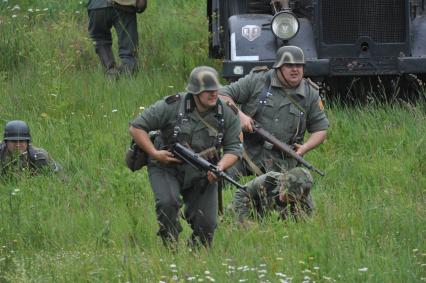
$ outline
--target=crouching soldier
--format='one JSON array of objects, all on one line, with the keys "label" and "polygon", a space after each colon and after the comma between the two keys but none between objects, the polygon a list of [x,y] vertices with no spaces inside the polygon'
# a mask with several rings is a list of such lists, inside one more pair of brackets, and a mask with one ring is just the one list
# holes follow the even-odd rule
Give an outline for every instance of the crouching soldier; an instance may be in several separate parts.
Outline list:
[{"label": "crouching soldier", "polygon": [[50,157],[46,150],[32,146],[31,141],[30,129],[24,121],[14,120],[7,123],[4,129],[3,141],[0,144],[0,176],[4,177],[10,173],[16,173],[24,171],[27,171],[31,174],[35,174],[45,170],[53,172],[57,172],[60,170],[60,166],[54,161]]},{"label": "crouching soldier", "polygon": [[284,173],[281,173],[272,171],[255,178],[246,185],[246,190],[238,190],[235,192],[231,208],[241,223],[250,219],[261,219],[266,215],[274,210],[278,212],[282,220],[292,217],[296,218],[311,215],[313,208],[313,203],[310,192],[313,182],[311,175],[305,168],[297,167]]}]

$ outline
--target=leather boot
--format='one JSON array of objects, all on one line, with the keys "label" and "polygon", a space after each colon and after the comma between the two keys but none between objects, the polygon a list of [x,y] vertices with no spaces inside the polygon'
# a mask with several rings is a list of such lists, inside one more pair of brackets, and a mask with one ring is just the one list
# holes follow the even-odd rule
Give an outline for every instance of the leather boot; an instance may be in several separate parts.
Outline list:
[{"label": "leather boot", "polygon": [[99,46],[95,49],[105,70],[107,77],[111,79],[115,79],[118,76],[119,72],[116,67],[116,64],[114,56],[112,51],[112,47],[110,46]]}]

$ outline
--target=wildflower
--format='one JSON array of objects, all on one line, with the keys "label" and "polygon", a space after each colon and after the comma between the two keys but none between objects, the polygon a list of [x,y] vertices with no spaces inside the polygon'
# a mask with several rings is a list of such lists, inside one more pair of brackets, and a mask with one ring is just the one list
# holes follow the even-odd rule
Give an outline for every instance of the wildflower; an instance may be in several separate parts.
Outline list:
[{"label": "wildflower", "polygon": [[41,112],[41,117],[46,118],[48,117],[48,114],[44,112],[42,114]]},{"label": "wildflower", "polygon": [[49,95],[56,97],[57,97],[57,95],[53,93],[52,93]]},{"label": "wildflower", "polygon": [[77,14],[78,14],[81,12],[79,11],[74,12]]},{"label": "wildflower", "polygon": [[188,276],[187,281],[191,281],[196,279],[196,277],[189,277]]},{"label": "wildflower", "polygon": [[30,7],[27,11],[31,13],[33,12],[33,9],[31,8]]},{"label": "wildflower", "polygon": [[290,236],[286,235],[282,237],[282,239],[286,239]]},{"label": "wildflower", "polygon": [[172,280],[174,281],[178,281],[179,279],[177,275],[173,275],[171,279]]},{"label": "wildflower", "polygon": [[170,85],[169,84],[168,88],[174,88],[174,86]]},{"label": "wildflower", "polygon": [[248,279],[239,279],[239,282],[244,282],[248,281]]},{"label": "wildflower", "polygon": [[144,109],[145,111],[145,107],[141,106],[138,108],[143,111]]},{"label": "wildflower", "polygon": [[7,0],[3,0],[4,3],[7,3],[9,1]]},{"label": "wildflower", "polygon": [[18,192],[21,190],[17,188],[13,191]]},{"label": "wildflower", "polygon": [[[174,264],[170,264],[170,268],[176,268],[176,265]],[[117,112],[113,110],[112,112]]]},{"label": "wildflower", "polygon": [[321,268],[317,266],[312,267],[316,270],[319,270]]},{"label": "wildflower", "polygon": [[204,273],[204,274],[209,275],[210,273],[210,271],[206,270]]},{"label": "wildflower", "polygon": [[366,267],[362,267],[364,268],[359,268],[358,271],[361,272],[367,272],[368,270],[368,268]]},{"label": "wildflower", "polygon": [[12,18],[16,18],[17,16],[18,15],[14,14],[13,13]]},{"label": "wildflower", "polygon": [[41,10],[37,8],[36,7],[35,11],[38,12]]},{"label": "wildflower", "polygon": [[48,8],[44,8],[43,11],[48,11]]},{"label": "wildflower", "polygon": [[18,5],[16,5],[10,10],[15,11],[16,10],[20,10],[20,6]]},{"label": "wildflower", "polygon": [[113,109],[112,112],[113,113],[118,112],[118,110],[117,109]]},{"label": "wildflower", "polygon": [[215,282],[215,279],[210,276],[206,276],[206,280],[207,279],[211,282]]},{"label": "wildflower", "polygon": [[281,257],[277,257],[276,260],[281,261],[284,259]]}]

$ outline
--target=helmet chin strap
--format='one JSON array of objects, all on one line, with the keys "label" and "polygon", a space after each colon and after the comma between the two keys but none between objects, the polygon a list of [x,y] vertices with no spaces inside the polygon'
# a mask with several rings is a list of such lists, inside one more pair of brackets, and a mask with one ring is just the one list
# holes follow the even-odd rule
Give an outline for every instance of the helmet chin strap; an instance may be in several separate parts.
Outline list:
[{"label": "helmet chin strap", "polygon": [[278,67],[279,72],[278,74],[278,78],[281,82],[282,83],[283,83],[285,87],[291,87],[291,86],[287,80],[285,78],[284,74],[282,72],[281,66],[279,69]]}]

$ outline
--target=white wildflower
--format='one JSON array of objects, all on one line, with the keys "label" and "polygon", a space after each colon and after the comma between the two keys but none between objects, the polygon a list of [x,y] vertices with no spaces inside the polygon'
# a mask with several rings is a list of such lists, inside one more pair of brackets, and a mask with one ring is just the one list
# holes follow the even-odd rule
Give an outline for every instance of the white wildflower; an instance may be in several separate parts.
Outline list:
[{"label": "white wildflower", "polygon": [[209,275],[210,273],[209,269],[208,271],[207,269],[204,273],[204,274]]},{"label": "white wildflower", "polygon": [[361,272],[367,272],[368,270],[368,268],[366,267],[362,267],[364,268],[359,268],[358,271]]},{"label": "white wildflower", "polygon": [[18,5],[16,5],[10,10],[15,11],[16,10],[20,10],[20,6]]},{"label": "white wildflower", "polygon": [[211,282],[215,282],[215,279],[214,278],[210,276],[206,276],[206,279],[210,281]]},{"label": "white wildflower", "polygon": [[[170,264],[170,268],[176,268],[176,265],[174,264]],[[113,110],[112,112],[117,112]]]},{"label": "white wildflower", "polygon": [[16,18],[17,16],[18,15],[14,14],[13,13],[12,18]]},{"label": "white wildflower", "polygon": [[43,11],[48,11],[49,9],[48,8],[44,8]]},{"label": "white wildflower", "polygon": [[114,109],[113,108],[112,113],[118,112],[118,109]]},{"label": "white wildflower", "polygon": [[36,12],[40,12],[40,9],[36,8],[35,10]]},{"label": "white wildflower", "polygon": [[27,11],[31,13],[33,12],[33,9],[31,8],[30,7]]}]

